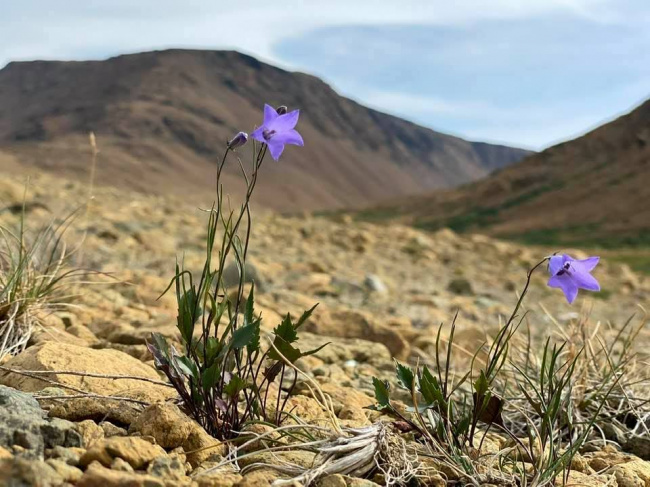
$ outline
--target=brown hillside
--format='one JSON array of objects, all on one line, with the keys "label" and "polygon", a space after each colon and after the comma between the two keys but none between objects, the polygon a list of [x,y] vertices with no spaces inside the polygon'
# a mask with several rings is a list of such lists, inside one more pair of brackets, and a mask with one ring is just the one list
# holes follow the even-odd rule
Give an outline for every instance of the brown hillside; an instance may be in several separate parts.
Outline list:
[{"label": "brown hillside", "polygon": [[603,245],[650,244],[650,99],[631,112],[575,140],[561,144],[527,158],[520,163],[495,173],[486,179],[449,191],[440,192],[426,197],[415,197],[397,201],[362,213],[362,217],[376,219],[397,219],[430,229],[448,226],[460,231],[475,231],[503,237],[514,237],[536,243],[599,243]]},{"label": "brown hillside", "polygon": [[205,176],[210,174],[226,140],[239,130],[251,131],[261,120],[263,103],[302,108],[299,127],[307,146],[288,149],[279,164],[268,160],[257,197],[264,205],[281,210],[328,208],[362,205],[382,199],[456,185],[481,178],[493,170],[520,160],[528,152],[503,146],[467,142],[367,108],[341,96],[321,80],[304,74],[287,72],[233,51],[172,50],[120,56],[104,61],[80,62],[12,62],[0,71],[0,169],[43,168],[60,175],[86,177],[88,161],[87,131],[96,131],[101,151],[99,179],[102,183],[149,192],[201,192],[210,195]]}]

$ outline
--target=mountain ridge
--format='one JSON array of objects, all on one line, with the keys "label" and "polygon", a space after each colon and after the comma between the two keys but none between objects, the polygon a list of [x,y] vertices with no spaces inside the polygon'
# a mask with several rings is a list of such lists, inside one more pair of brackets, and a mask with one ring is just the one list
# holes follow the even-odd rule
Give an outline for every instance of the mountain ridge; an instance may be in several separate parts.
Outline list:
[{"label": "mountain ridge", "polygon": [[428,195],[398,199],[361,211],[358,217],[380,221],[399,221],[432,230],[447,227],[463,232],[485,233],[492,236],[522,240],[528,243],[559,244],[595,244],[615,247],[621,245],[650,245],[650,128],[650,99],[629,112],[571,141],[564,142],[526,158],[518,164],[497,171],[484,179],[450,190]]},{"label": "mountain ridge", "polygon": [[145,192],[186,191],[210,193],[204,181],[228,138],[240,130],[250,131],[260,122],[263,102],[301,109],[300,129],[307,147],[288,149],[279,164],[266,163],[264,183],[260,188],[260,203],[276,210],[320,209],[359,206],[388,198],[456,185],[485,176],[491,171],[517,161],[530,151],[498,145],[465,141],[368,108],[338,94],[319,78],[303,73],[289,72],[235,51],[172,49],[117,56],[103,61],[40,61],[12,62],[0,71],[0,168],[17,166],[44,169],[79,178],[87,174],[88,156],[87,132],[95,131],[101,151],[99,181]]}]

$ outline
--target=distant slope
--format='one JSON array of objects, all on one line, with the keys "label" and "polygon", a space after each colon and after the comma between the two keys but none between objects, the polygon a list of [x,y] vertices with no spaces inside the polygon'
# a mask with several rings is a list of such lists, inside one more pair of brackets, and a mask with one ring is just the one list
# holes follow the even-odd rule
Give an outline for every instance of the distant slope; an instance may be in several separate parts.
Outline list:
[{"label": "distant slope", "polygon": [[429,195],[398,200],[358,213],[360,218],[379,220],[397,220],[410,223],[422,228],[434,229],[447,226],[458,231],[472,231],[537,243],[596,244],[614,246],[629,244],[650,245],[650,99],[631,112],[577,139],[556,146],[527,158],[520,163],[495,173],[483,180],[452,190]]},{"label": "distant slope", "polygon": [[281,210],[349,207],[438,188],[445,188],[481,178],[493,170],[514,163],[529,153],[520,149],[473,142],[442,134],[370,109],[340,96],[321,80],[304,74],[287,72],[233,51],[171,50],[120,56],[103,61],[79,62],[48,62],[42,61],[11,63],[0,71],[0,169],[42,168],[66,176],[86,177],[89,155],[86,132],[95,130],[101,150],[99,182],[150,192],[174,191],[210,194],[210,178],[225,141],[239,130],[251,131],[260,122],[264,102],[301,109],[299,128],[307,144],[303,149],[288,148],[279,164],[268,161],[257,197],[264,205]]}]

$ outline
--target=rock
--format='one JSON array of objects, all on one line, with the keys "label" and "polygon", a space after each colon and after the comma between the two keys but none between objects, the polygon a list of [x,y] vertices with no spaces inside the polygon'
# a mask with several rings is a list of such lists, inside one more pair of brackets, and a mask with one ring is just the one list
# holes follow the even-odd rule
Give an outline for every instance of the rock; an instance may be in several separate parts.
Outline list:
[{"label": "rock", "polygon": [[447,287],[447,290],[457,295],[461,295],[470,296],[475,295],[471,283],[467,279],[463,278],[458,278],[451,280]]},{"label": "rock", "polygon": [[48,401],[49,413],[50,416],[64,419],[71,421],[95,420],[96,421],[108,420],[115,424],[128,425],[139,415],[143,408],[143,406],[129,402],[96,398],[79,398],[72,400],[66,400],[53,402]]},{"label": "rock", "polygon": [[99,341],[98,337],[88,328],[85,326],[77,324],[68,327],[66,330],[70,335],[77,337],[85,341],[89,345],[93,345]]},{"label": "rock", "polygon": [[181,480],[186,477],[186,473],[184,463],[178,455],[174,454],[174,455],[159,457],[155,458],[149,465],[147,469],[147,473],[155,477],[163,479],[167,481],[172,480]]},{"label": "rock", "polygon": [[[339,364],[344,363],[349,360],[353,360],[359,364],[382,365],[387,363],[392,364],[392,360],[391,353],[385,345],[361,339],[337,339],[335,346],[328,345],[321,349],[314,357],[327,364]],[[318,348],[326,343],[331,342],[330,338],[320,336],[305,332],[299,334],[300,339],[299,344],[301,349],[308,350]]]},{"label": "rock", "polygon": [[[111,375],[128,375],[150,379],[161,380],[155,370],[130,356],[119,351],[107,349],[99,350],[63,343],[48,342],[38,347],[32,347],[12,359],[5,365],[9,368],[44,371],[56,371],[60,370]],[[61,384],[78,388],[88,392],[106,395],[113,395],[145,400],[151,402],[168,399],[176,394],[172,388],[133,379],[116,379],[87,377],[75,375],[53,374],[46,377]],[[0,375],[0,383],[27,392],[38,392],[49,384],[39,379],[3,371]]]},{"label": "rock", "polygon": [[74,466],[70,465],[64,461],[59,459],[49,459],[45,462],[62,478],[64,482],[75,484],[81,477],[84,473],[79,469]]},{"label": "rock", "polygon": [[173,449],[183,445],[196,427],[201,428],[182,412],[176,405],[167,403],[157,403],[146,408],[136,419],[131,425],[129,431],[141,433],[141,435],[154,437],[157,443],[164,448],[169,449]]},{"label": "rock", "polygon": [[218,464],[214,462],[206,462],[192,472],[193,480],[197,483],[198,487],[232,487],[239,484],[244,479],[240,474],[235,472],[228,467],[222,467],[214,471],[205,474],[202,472],[205,472]]},{"label": "rock", "polygon": [[78,487],[95,487],[99,486],[104,487],[166,487],[162,480],[147,474],[122,472],[108,469],[97,462],[93,462],[87,469],[76,485]]},{"label": "rock", "polygon": [[372,274],[368,274],[365,278],[363,284],[367,291],[380,294],[388,294],[388,289],[382,280],[376,275]]},{"label": "rock", "polygon": [[150,406],[143,411],[131,425],[130,431],[139,433],[144,436],[152,436],[158,444],[167,449],[182,447],[184,451],[191,452],[204,449],[205,450],[187,454],[187,461],[193,466],[197,466],[211,457],[225,455],[225,446],[208,434],[200,425],[180,411],[176,405],[167,403],[159,403]]},{"label": "rock", "polygon": [[370,422],[364,410],[364,409],[354,406],[348,405],[344,405],[341,410],[338,414],[338,418],[342,421],[345,426],[356,428],[366,426],[370,424]]},{"label": "rock", "polygon": [[[611,475],[590,475],[572,470],[569,473],[566,483],[567,486],[596,487],[614,487],[618,484],[612,483],[613,480]],[[556,485],[563,485],[563,475],[561,474],[556,477]],[[620,487],[621,483],[617,485]]]},{"label": "rock", "polygon": [[77,423],[77,429],[81,434],[83,439],[83,443],[86,448],[90,447],[98,441],[104,438],[104,430],[93,421],[91,420],[85,420]]},{"label": "rock", "polygon": [[650,464],[647,462],[640,459],[637,459],[629,462],[618,464],[606,472],[614,475],[619,487],[645,487],[650,486]]},{"label": "rock", "polygon": [[[236,262],[230,262],[223,271],[222,278],[225,288],[237,287],[239,285],[240,277],[240,272]],[[261,275],[256,266],[249,262],[246,262],[244,269],[244,282],[247,283],[255,282],[256,291],[263,292],[264,288],[264,283]]]},{"label": "rock", "polygon": [[[63,343],[49,342],[37,347],[32,347],[9,361],[7,367],[27,370],[72,371],[112,375],[126,375],[161,380],[153,368],[121,352],[114,350],[97,350]],[[117,396],[149,402],[154,402],[166,399],[177,395],[173,388],[134,379],[120,379],[96,378],[64,374],[48,375],[48,379],[92,393]],[[74,421],[89,419],[107,419],[120,424],[129,424],[143,407],[135,403],[98,398],[77,398],[75,399],[46,403],[50,408],[50,415]],[[0,383],[28,392],[35,392],[43,389],[49,384],[39,379],[3,371],[0,375]]]},{"label": "rock", "polygon": [[52,448],[56,446],[82,446],[82,437],[76,430],[74,424],[60,419],[45,419],[46,414],[35,399],[29,395],[4,386],[0,386],[0,447],[10,448],[14,446],[18,446],[24,449],[21,455],[33,458],[43,458],[45,448]]},{"label": "rock", "polygon": [[110,466],[114,458],[121,458],[136,470],[145,468],[155,458],[166,455],[165,451],[158,445],[154,445],[139,437],[113,437],[101,440],[96,443],[83,454],[80,460],[80,465],[87,466],[96,461],[107,467]]},{"label": "rock", "polygon": [[644,437],[636,436],[630,438],[624,444],[624,450],[644,460],[650,460],[650,438]]},{"label": "rock", "polygon": [[307,331],[326,336],[344,338],[357,338],[380,343],[387,347],[393,356],[399,358],[406,358],[410,350],[409,343],[395,330],[376,322],[370,314],[354,310],[339,309],[334,311],[319,313],[316,318],[310,320],[302,327]]},{"label": "rock", "polygon": [[61,460],[69,465],[74,466],[78,466],[82,454],[85,453],[85,449],[76,447],[65,448],[60,446],[57,446],[45,453],[48,458]]},{"label": "rock", "polygon": [[186,453],[187,459],[191,466],[195,468],[203,462],[213,458],[221,459],[226,452],[226,446],[211,436],[200,427],[197,427],[189,436],[182,446]]},{"label": "rock", "polygon": [[102,421],[99,425],[102,429],[104,433],[104,437],[108,438],[115,436],[127,436],[127,430],[123,428],[117,426],[108,421]]},{"label": "rock", "polygon": [[30,339],[30,344],[33,346],[52,341],[54,342],[70,344],[80,346],[88,346],[90,343],[83,339],[73,335],[66,331],[51,327],[46,327],[35,330]]},{"label": "rock", "polygon": [[375,404],[375,399],[351,387],[345,387],[335,383],[326,383],[321,385],[322,391],[331,397],[336,414],[340,414],[344,407],[362,409]]},{"label": "rock", "polygon": [[54,487],[63,485],[64,479],[56,470],[46,463],[42,461],[31,460],[24,458],[14,457],[16,458],[0,460],[0,485],[8,487]]}]

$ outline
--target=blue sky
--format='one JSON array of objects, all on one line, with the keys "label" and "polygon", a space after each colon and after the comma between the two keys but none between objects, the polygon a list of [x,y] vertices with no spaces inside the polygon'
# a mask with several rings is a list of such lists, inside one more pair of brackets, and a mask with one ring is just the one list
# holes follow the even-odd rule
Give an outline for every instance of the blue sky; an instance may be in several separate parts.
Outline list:
[{"label": "blue sky", "polygon": [[252,0],[248,1],[97,0],[24,0],[0,3],[0,66],[11,60],[46,59],[100,59],[121,53],[168,47],[234,48],[280,66],[317,74],[343,94],[378,109],[405,117],[432,128],[468,138],[540,149],[578,135],[635,106],[650,95],[650,0],[409,0],[391,1],[371,0],[330,0],[318,8],[316,2]]}]

